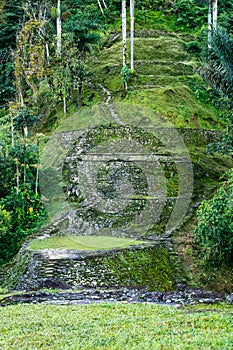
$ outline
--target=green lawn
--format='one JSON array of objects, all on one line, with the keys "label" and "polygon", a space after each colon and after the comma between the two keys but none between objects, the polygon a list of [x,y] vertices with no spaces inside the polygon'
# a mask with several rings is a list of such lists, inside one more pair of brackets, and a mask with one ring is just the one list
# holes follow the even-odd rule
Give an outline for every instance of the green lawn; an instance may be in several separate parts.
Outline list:
[{"label": "green lawn", "polygon": [[24,350],[35,349],[52,349],[63,350],[67,349],[82,350],[114,349],[125,350],[144,349],[149,350],[164,349],[168,350],[179,349],[195,350],[200,349],[225,350],[233,348],[233,324],[232,307],[204,306],[180,308],[170,306],[141,304],[111,304],[68,306],[55,306],[54,305],[21,305],[5,307],[0,309],[0,346],[1,350],[16,349]]},{"label": "green lawn", "polygon": [[106,250],[119,247],[124,248],[128,247],[131,245],[136,245],[145,243],[145,242],[132,239],[121,238],[108,236],[55,236],[53,237],[35,240],[29,245],[29,249],[35,250],[50,249],[64,249],[87,250]]}]

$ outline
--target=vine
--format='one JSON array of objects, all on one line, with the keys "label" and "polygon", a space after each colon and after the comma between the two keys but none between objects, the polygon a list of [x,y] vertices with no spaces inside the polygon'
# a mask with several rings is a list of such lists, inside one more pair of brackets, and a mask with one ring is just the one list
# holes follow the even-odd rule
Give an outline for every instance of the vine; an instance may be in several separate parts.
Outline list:
[{"label": "vine", "polygon": [[15,62],[15,83],[21,105],[25,104],[24,103],[24,95],[23,90],[27,84],[31,89],[35,98],[38,90],[38,85],[44,75],[45,52],[45,48],[43,42],[43,35],[41,38],[41,33],[43,33],[43,28],[46,22],[32,19],[25,23],[25,24],[20,32],[17,37],[17,46],[16,50],[14,54]]}]

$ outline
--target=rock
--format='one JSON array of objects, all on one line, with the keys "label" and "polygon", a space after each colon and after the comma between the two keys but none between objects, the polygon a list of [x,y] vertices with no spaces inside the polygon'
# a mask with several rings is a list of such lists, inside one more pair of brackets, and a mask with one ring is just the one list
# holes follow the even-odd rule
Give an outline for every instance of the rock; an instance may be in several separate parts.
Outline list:
[{"label": "rock", "polygon": [[229,295],[228,295],[226,299],[227,299],[228,302],[232,305],[233,305],[233,293]]},{"label": "rock", "polygon": [[[42,302],[56,304],[66,304],[64,305],[73,304],[84,304],[104,302],[125,302],[129,303],[134,302],[145,303],[165,303],[169,305],[190,305],[199,303],[208,304],[219,303],[219,302],[228,300],[233,305],[233,294],[229,295],[226,297],[224,293],[213,292],[200,289],[188,288],[181,292],[176,291],[172,292],[149,292],[144,289],[123,288],[107,289],[84,288],[80,291],[61,291],[57,292],[51,291],[52,292],[39,291],[8,296],[0,300],[0,306],[5,306],[20,303],[40,303]],[[53,288],[58,288],[58,286],[69,287],[62,282],[55,279],[48,279],[46,280],[42,280],[41,284],[44,288],[50,286]]]},{"label": "rock", "polygon": [[54,278],[44,278],[46,279],[37,280],[37,289],[41,289],[45,288],[52,289],[56,289],[65,290],[72,289],[72,287],[70,285],[59,280]]},{"label": "rock", "polygon": [[182,292],[186,289],[186,285],[183,283],[178,283],[176,287],[176,291],[178,292]]}]

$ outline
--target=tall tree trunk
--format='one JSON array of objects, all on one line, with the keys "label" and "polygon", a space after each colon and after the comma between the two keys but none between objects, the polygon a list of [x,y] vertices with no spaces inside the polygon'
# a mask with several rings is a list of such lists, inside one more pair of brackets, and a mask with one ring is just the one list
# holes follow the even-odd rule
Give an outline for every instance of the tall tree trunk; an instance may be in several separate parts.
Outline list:
[{"label": "tall tree trunk", "polygon": [[14,136],[14,119],[12,111],[11,113],[11,144],[13,148],[15,143]]},{"label": "tall tree trunk", "polygon": [[126,66],[127,62],[127,48],[126,41],[127,37],[126,26],[126,0],[122,0],[122,45],[123,63],[123,67]]},{"label": "tall tree trunk", "polygon": [[211,7],[212,3],[211,1],[213,0],[208,0],[208,48],[211,49],[212,33],[212,11]]},{"label": "tall tree trunk", "polygon": [[36,174],[35,189],[35,194],[37,195],[38,194],[38,190],[39,178],[39,164],[37,164],[36,169]]},{"label": "tall tree trunk", "polygon": [[23,183],[25,187],[26,182],[27,168],[26,159],[27,151],[28,135],[28,129],[25,118],[24,116],[24,120],[25,122],[22,128],[22,134],[24,142],[23,149],[23,162],[24,170],[23,175],[24,173],[23,179]]},{"label": "tall tree trunk", "polygon": [[[126,0],[122,0],[122,47],[123,65],[123,69],[127,64],[127,35],[126,26],[127,22],[126,15]],[[124,82],[123,85],[123,90],[126,91],[127,91],[127,82]]]},{"label": "tall tree trunk", "polygon": [[36,173],[35,189],[35,193],[36,195],[38,194],[39,178],[39,165],[40,167],[39,160],[39,144],[40,140],[38,136],[37,143],[37,158]]},{"label": "tall tree trunk", "polygon": [[97,0],[99,7],[103,15],[104,12],[100,1],[101,0]]},{"label": "tall tree trunk", "polygon": [[63,110],[65,116],[67,113],[67,106],[66,95],[63,95]]},{"label": "tall tree trunk", "polygon": [[19,165],[18,167],[19,162],[18,159],[15,159],[16,165],[16,192],[18,195],[19,191],[19,175],[20,177],[19,169]]},{"label": "tall tree trunk", "polygon": [[23,183],[25,189],[27,175],[26,168],[27,164],[26,166],[26,155],[27,151],[26,144],[24,141],[23,159],[23,168],[24,166],[23,175]]},{"label": "tall tree trunk", "polygon": [[105,2],[105,0],[102,0],[105,8],[107,8],[107,6]]},{"label": "tall tree trunk", "polygon": [[[24,141],[24,145],[26,141],[27,143],[28,131],[28,127],[26,121],[22,129],[22,134]],[[22,108],[26,107],[25,106],[25,105],[22,92],[20,94],[20,103]],[[27,78],[26,81],[28,84]],[[34,90],[33,93],[34,95]],[[30,87],[30,84],[29,85]]]},{"label": "tall tree trunk", "polygon": [[45,45],[46,51],[46,55],[48,63],[49,61],[50,56],[48,43],[46,43]]},{"label": "tall tree trunk", "polygon": [[213,25],[213,29],[216,30],[217,28],[217,0],[213,0],[212,4],[212,8],[213,18],[212,17]]},{"label": "tall tree trunk", "polygon": [[57,56],[60,57],[61,57],[62,53],[62,42],[61,38],[62,32],[61,15],[61,0],[58,0],[57,3]]},{"label": "tall tree trunk", "polygon": [[132,71],[134,68],[134,0],[130,0],[130,65]]},{"label": "tall tree trunk", "polygon": [[80,108],[82,105],[82,92],[83,86],[82,81],[79,81],[78,88],[78,107]]},{"label": "tall tree trunk", "polygon": [[21,78],[17,77],[15,78],[18,79],[17,84],[18,95],[16,100],[18,101],[16,102],[19,102],[21,107],[25,106],[24,105],[24,99],[23,95],[22,88]]}]

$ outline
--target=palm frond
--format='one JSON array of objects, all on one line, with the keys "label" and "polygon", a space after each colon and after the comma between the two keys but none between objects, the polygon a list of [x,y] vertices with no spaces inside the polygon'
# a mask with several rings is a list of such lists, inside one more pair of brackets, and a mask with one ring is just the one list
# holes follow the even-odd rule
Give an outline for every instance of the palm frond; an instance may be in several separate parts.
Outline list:
[{"label": "palm frond", "polygon": [[233,41],[229,34],[224,30],[220,28],[213,32],[212,42],[212,46],[204,58],[203,66],[198,69],[198,73],[215,89],[219,91],[229,98],[233,99]]}]

